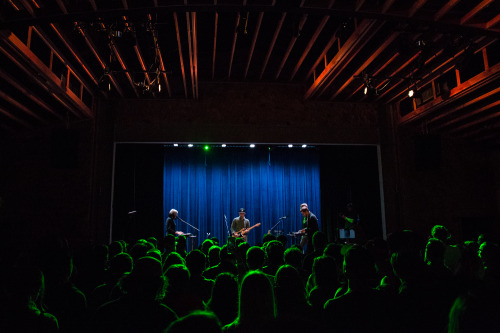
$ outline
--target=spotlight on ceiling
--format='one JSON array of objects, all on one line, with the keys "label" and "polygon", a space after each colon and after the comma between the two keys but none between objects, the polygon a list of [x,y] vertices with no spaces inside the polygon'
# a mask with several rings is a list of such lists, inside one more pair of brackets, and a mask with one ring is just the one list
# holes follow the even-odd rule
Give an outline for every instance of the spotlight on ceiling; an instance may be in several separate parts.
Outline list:
[{"label": "spotlight on ceiling", "polygon": [[288,144],[289,149],[290,148],[293,148],[293,144]]},{"label": "spotlight on ceiling", "polygon": [[251,148],[255,148],[255,144],[250,144],[249,148],[250,147]]},{"label": "spotlight on ceiling", "polygon": [[306,148],[307,146],[308,145],[304,144],[303,143],[302,148]]},{"label": "spotlight on ceiling", "polygon": [[189,148],[193,147],[193,144],[188,144],[188,147],[191,147]]},{"label": "spotlight on ceiling", "polygon": [[175,147],[178,147],[178,144],[176,143],[172,145]]},{"label": "spotlight on ceiling", "polygon": [[226,144],[222,144],[221,147],[224,147],[222,148],[226,147]]},{"label": "spotlight on ceiling", "polygon": [[415,91],[414,88],[410,88],[408,91],[408,97],[411,98],[415,95]]},{"label": "spotlight on ceiling", "polygon": [[211,148],[210,147],[209,145],[205,145],[204,148],[205,151],[207,151]]}]

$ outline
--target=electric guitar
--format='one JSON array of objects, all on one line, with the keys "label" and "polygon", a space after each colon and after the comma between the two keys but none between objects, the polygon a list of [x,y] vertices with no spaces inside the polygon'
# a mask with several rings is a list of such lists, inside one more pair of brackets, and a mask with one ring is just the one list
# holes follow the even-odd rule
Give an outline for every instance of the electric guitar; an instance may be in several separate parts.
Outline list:
[{"label": "electric guitar", "polygon": [[239,238],[243,237],[247,237],[246,236],[250,230],[261,225],[261,223],[258,223],[254,225],[253,226],[248,228],[244,228],[237,232],[233,233],[233,237]]}]

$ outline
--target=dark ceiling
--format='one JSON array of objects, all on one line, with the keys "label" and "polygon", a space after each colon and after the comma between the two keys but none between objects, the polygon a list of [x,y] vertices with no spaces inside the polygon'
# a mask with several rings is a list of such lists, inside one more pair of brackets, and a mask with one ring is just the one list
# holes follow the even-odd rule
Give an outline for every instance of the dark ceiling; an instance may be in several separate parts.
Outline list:
[{"label": "dark ceiling", "polygon": [[[95,98],[126,98],[197,99],[203,94],[201,82],[268,82],[300,84],[304,87],[304,99],[351,102],[373,102],[387,105],[396,115],[400,126],[424,126],[426,132],[452,135],[495,146],[499,144],[500,48],[500,2],[492,0],[323,0],[211,0],[164,1],[160,0],[3,0],[0,9],[0,83],[0,125],[3,132],[94,117]],[[414,98],[407,97],[410,86],[418,89]]]}]

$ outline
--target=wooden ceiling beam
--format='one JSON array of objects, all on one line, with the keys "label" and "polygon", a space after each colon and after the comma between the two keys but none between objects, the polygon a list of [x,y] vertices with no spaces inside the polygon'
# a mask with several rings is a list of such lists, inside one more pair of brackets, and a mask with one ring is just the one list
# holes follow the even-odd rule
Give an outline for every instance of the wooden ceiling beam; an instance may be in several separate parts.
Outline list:
[{"label": "wooden ceiling beam", "polygon": [[308,80],[312,74],[313,74],[320,62],[324,59],[325,59],[326,55],[337,39],[337,35],[338,29],[336,29],[332,35],[329,41],[326,45],[321,54],[320,54],[315,62],[307,74],[304,80]]},{"label": "wooden ceiling beam", "polygon": [[382,6],[381,13],[383,14],[387,13],[390,8],[391,6],[392,8],[392,6],[396,0],[386,0]]},{"label": "wooden ceiling beam", "polygon": [[413,17],[420,8],[427,3],[428,0],[415,0],[413,4],[409,10],[408,15],[408,17]]},{"label": "wooden ceiling beam", "polygon": [[[431,70],[425,75],[419,78],[419,85],[420,87],[424,86],[429,83],[438,76],[442,75],[451,69],[455,67],[456,62],[459,58],[461,54],[465,52],[465,49],[463,49],[458,52],[452,57],[447,57],[443,62],[439,64]],[[391,103],[396,100],[399,101],[404,100],[402,99],[407,98],[403,95],[406,94],[406,88],[404,88],[388,100],[387,99],[386,103]],[[493,42],[492,40],[488,40],[483,37],[479,37],[473,42],[477,44],[483,41],[484,42],[475,52],[479,52],[485,47]],[[426,65],[442,53],[444,49],[442,49],[437,52],[431,57],[425,61],[424,65]],[[410,78],[415,72],[416,74],[417,69],[413,69],[408,75]]]},{"label": "wooden ceiling beam", "polygon": [[268,63],[271,54],[273,50],[278,36],[280,32],[286,17],[287,12],[282,12],[282,14],[280,20],[279,20],[274,33],[267,53],[264,61],[263,64],[259,78],[261,80],[264,73]]},{"label": "wooden ceiling beam", "polygon": [[433,18],[434,21],[438,21],[451,10],[454,6],[458,4],[461,0],[448,0],[447,3],[442,6],[436,13]]},{"label": "wooden ceiling beam", "polygon": [[382,26],[385,23],[381,23],[375,20],[363,20],[357,27],[339,51],[307,90],[304,97],[306,100],[318,92],[318,90],[322,88],[319,95],[321,95],[341,71],[346,67]]},{"label": "wooden ceiling beam", "polygon": [[[75,68],[64,56],[57,48],[56,46],[45,32],[41,28],[37,26],[32,28],[54,53],[64,64],[66,66],[71,69],[73,73],[78,79],[82,85],[84,85],[87,91],[91,92],[93,89],[89,87],[89,85],[85,83],[78,71]],[[96,84],[97,82],[94,77],[91,76],[92,81]],[[89,94],[93,95],[92,93]]]},{"label": "wooden ceiling beam", "polygon": [[330,98],[331,101],[336,97],[354,80],[356,76],[360,75],[383,51],[401,34],[396,31],[391,34],[370,56],[361,66],[359,66],[355,73],[351,76],[349,78],[338,90],[337,88],[335,92]]},{"label": "wooden ceiling beam", "polygon": [[[145,63],[137,40],[136,39],[136,43],[133,47],[140,64],[141,68],[144,73],[146,82],[147,82],[148,86],[151,85],[152,82],[149,75],[148,70]],[[156,94],[153,90],[152,92],[153,96],[156,96]]]},{"label": "wooden ceiling beam", "polygon": [[[329,21],[330,17],[329,15],[325,15],[322,19],[315,31],[313,35],[310,39],[299,60],[294,68],[290,77],[290,80],[293,80],[297,72],[313,46],[320,34],[323,30],[327,22]],[[330,1],[328,5],[328,9],[330,9],[333,5],[335,1],[336,0],[330,0]],[[361,6],[362,4],[365,1],[362,1]]]},{"label": "wooden ceiling beam", "polygon": [[365,0],[356,0],[355,7],[354,6],[354,11],[357,11],[355,12],[359,11],[364,4],[365,2]]},{"label": "wooden ceiling beam", "polygon": [[10,119],[26,128],[31,129],[34,127],[23,120],[13,115],[10,111],[6,110],[0,106],[0,113],[3,114]]},{"label": "wooden ceiling beam", "polygon": [[[496,119],[500,119],[500,111],[499,111],[492,114],[485,116],[473,121],[470,121],[463,125],[458,127],[451,130],[450,129],[450,133],[454,134],[465,130],[471,127]],[[492,108],[500,106],[500,100],[496,101],[476,110],[472,113],[466,117],[464,116],[463,120],[464,119],[471,117]]]},{"label": "wooden ceiling beam", "polygon": [[75,48],[69,40],[67,36],[65,36],[65,35],[57,24],[53,23],[49,24],[53,30],[62,42],[70,52],[85,72],[90,78],[95,85],[98,85],[98,80],[94,73],[91,70],[89,66],[84,59],[81,58],[77,53]]},{"label": "wooden ceiling beam", "polygon": [[482,10],[486,7],[491,3],[495,1],[493,0],[484,0],[481,2],[473,8],[466,14],[460,19],[460,24],[463,25],[466,23]]},{"label": "wooden ceiling beam", "polygon": [[[69,110],[79,118],[82,118],[81,114],[70,104],[69,104],[64,100],[56,93],[57,89],[53,90],[49,80],[47,81],[42,77],[36,74],[33,70],[28,68],[18,60],[22,57],[13,55],[8,51],[0,46],[0,52],[7,56],[12,63],[13,63],[19,68],[27,75],[33,78],[36,83],[50,95],[56,99],[65,109]],[[60,85],[56,83],[56,87],[60,89]]]},{"label": "wooden ceiling beam", "polygon": [[[500,76],[500,63],[489,68],[489,69],[462,83],[458,86],[450,90],[449,96],[443,100],[443,96],[439,96],[434,100],[426,104],[404,116],[399,119],[399,125],[408,124],[427,115],[431,112],[448,104],[467,94],[472,92],[499,78]],[[483,97],[489,97],[486,93]]]},{"label": "wooden ceiling beam", "polygon": [[236,45],[238,34],[238,30],[240,22],[241,17],[241,13],[239,12],[238,12],[236,17],[235,26],[233,34],[233,40],[231,50],[229,65],[228,74],[228,78],[230,78],[232,69],[232,67],[234,56]]},{"label": "wooden ceiling beam", "polygon": [[313,35],[310,39],[300,58],[294,68],[290,77],[290,80],[293,80],[297,72],[303,63],[320,34],[330,17],[331,16],[324,16],[321,21]]},{"label": "wooden ceiling beam", "polygon": [[105,75],[107,75],[109,78],[111,82],[121,97],[124,97],[124,94],[115,77],[113,73],[109,71],[109,67],[108,65],[99,54],[95,45],[88,34],[81,28],[83,27],[78,26],[77,29],[80,33],[84,39],[85,42],[98,61],[104,71]]},{"label": "wooden ceiling beam", "polygon": [[485,27],[486,29],[490,29],[496,25],[500,22],[500,13],[486,23]]},{"label": "wooden ceiling beam", "polygon": [[260,12],[258,17],[256,26],[253,37],[252,42],[250,49],[246,67],[245,70],[243,78],[246,79],[247,75],[250,65],[254,51],[256,43],[264,15],[264,12]]},{"label": "wooden ceiling beam", "polygon": [[63,14],[67,15],[68,13],[68,11],[65,5],[63,0],[56,0],[59,7]]},{"label": "wooden ceiling beam", "polygon": [[8,94],[0,90],[0,98],[4,99],[6,101],[13,106],[27,114],[41,122],[45,124],[47,124],[47,120],[44,119],[27,107],[20,103],[20,102],[13,98]]},{"label": "wooden ceiling beam", "polygon": [[36,16],[35,12],[33,8],[27,0],[20,0],[21,3],[26,10],[32,17],[36,17]]},{"label": "wooden ceiling beam", "polygon": [[[372,76],[376,76],[389,65],[400,55],[399,52],[396,52],[389,60],[385,61],[383,65],[376,70],[372,75]],[[349,95],[350,96],[346,99],[349,99],[353,97],[357,92],[363,88],[365,84],[364,83],[360,85]]]},{"label": "wooden ceiling beam", "polygon": [[[500,93],[500,88],[496,88],[496,89],[490,91],[477,97],[462,104],[460,104],[448,111],[441,113],[438,115],[428,120],[428,124],[430,125],[433,123],[437,122],[450,116],[458,111],[473,105],[495,94]],[[438,129],[442,127],[439,125],[437,126],[433,126],[433,128],[437,128]],[[425,112],[424,111],[423,105],[422,110],[419,110],[420,114],[421,113]]]},{"label": "wooden ceiling beam", "polygon": [[500,120],[494,123],[490,122],[488,124],[476,129],[472,129],[462,133],[457,133],[454,135],[462,139],[471,139],[475,141],[473,142],[479,143],[483,143],[489,141],[495,141],[498,145],[498,130],[500,127]]},{"label": "wooden ceiling beam", "polygon": [[303,14],[300,21],[298,26],[298,30],[294,35],[291,40],[283,57],[277,72],[274,79],[278,79],[279,76],[292,50],[299,35],[301,30],[302,30],[304,25],[307,20],[308,16],[307,14]]},{"label": "wooden ceiling beam", "polygon": [[92,7],[94,12],[98,10],[95,0],[89,0],[90,3]]},{"label": "wooden ceiling beam", "polygon": [[59,114],[50,106],[34,93],[30,90],[19,83],[12,77],[6,72],[0,68],[0,76],[8,83],[19,91],[25,96],[27,97],[39,106],[52,114],[61,120],[65,119]]},{"label": "wooden ceiling beam", "polygon": [[193,98],[196,98],[196,84],[194,74],[194,62],[193,47],[192,28],[190,16],[190,12],[186,12],[186,25],[187,29],[188,45],[188,49],[189,65],[191,81],[192,94]]},{"label": "wooden ceiling beam", "polygon": [[137,88],[132,78],[128,69],[128,67],[125,62],[118,47],[115,42],[113,37],[109,36],[109,44],[116,58],[120,64],[120,65],[124,71],[127,78],[136,96],[139,97],[139,92],[138,94]]},{"label": "wooden ceiling beam", "polygon": [[[0,46],[0,50],[15,64],[43,88],[51,94],[78,118],[82,118],[82,113],[88,116],[93,116],[92,110],[78,97],[67,88],[67,84],[63,84],[63,81],[58,77],[14,34],[5,31],[0,33],[1,38],[5,41],[9,48],[9,51]],[[26,63],[21,63],[20,58]],[[72,106],[75,105],[79,110]],[[72,103],[73,105],[69,104],[68,102]]]},{"label": "wooden ceiling beam", "polygon": [[[437,129],[443,129],[451,126],[457,123],[461,122],[478,115],[492,108],[496,107],[500,105],[500,100],[496,101],[482,107],[475,109],[471,112],[461,116],[455,117],[447,122],[440,125],[435,128]],[[480,123],[494,118],[488,118],[491,116],[487,116],[476,121]],[[467,128],[471,121],[466,126],[462,126],[451,130],[451,133],[458,131],[462,128]],[[500,113],[497,113],[497,116],[500,115]]]},{"label": "wooden ceiling beam", "polygon": [[198,53],[197,32],[197,19],[196,12],[191,12],[192,32],[193,54],[193,68],[194,72],[195,90],[195,94],[193,98],[198,99],[199,95],[198,72]]},{"label": "wooden ceiling beam", "polygon": [[181,70],[183,81],[184,90],[185,94],[185,98],[188,98],[187,87],[185,69],[182,50],[179,27],[178,19],[177,14],[175,11],[173,14],[176,33],[178,48]]},{"label": "wooden ceiling beam", "polygon": [[[170,86],[167,74],[166,73],[161,50],[158,39],[157,32],[156,30],[152,29],[151,33],[152,33],[153,38],[160,64],[160,69],[162,73],[167,89],[170,98],[171,97],[172,97],[171,87]],[[152,18],[151,14],[148,14],[148,18],[151,23]]]},{"label": "wooden ceiling beam", "polygon": [[212,68],[212,80],[214,79],[215,75],[215,70],[216,56],[217,42],[218,24],[219,14],[216,10],[215,14],[214,23],[214,36],[213,49]]}]

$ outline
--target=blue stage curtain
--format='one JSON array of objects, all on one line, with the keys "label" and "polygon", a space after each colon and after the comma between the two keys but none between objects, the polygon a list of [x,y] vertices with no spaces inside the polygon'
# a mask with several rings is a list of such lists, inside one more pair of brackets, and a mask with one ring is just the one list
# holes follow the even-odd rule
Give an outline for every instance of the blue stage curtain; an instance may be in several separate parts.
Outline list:
[{"label": "blue stage curtain", "polygon": [[[321,229],[320,186],[319,153],[315,148],[300,149],[273,147],[272,150],[243,148],[211,148],[208,152],[198,148],[175,148],[165,147],[164,164],[164,222],[171,208],[177,209],[181,219],[199,229],[199,232],[178,220],[176,222],[178,230],[196,235],[195,248],[207,238],[218,237],[221,245],[226,243],[228,232],[233,218],[238,217],[238,208],[245,208],[251,226],[261,222],[261,225],[249,232],[248,241],[251,245],[261,243],[263,235],[274,227],[272,233],[276,235],[276,230],[286,234],[300,230],[302,218],[299,209],[301,203],[308,203],[310,210],[318,217]],[[288,236],[289,244],[299,241]]]}]

